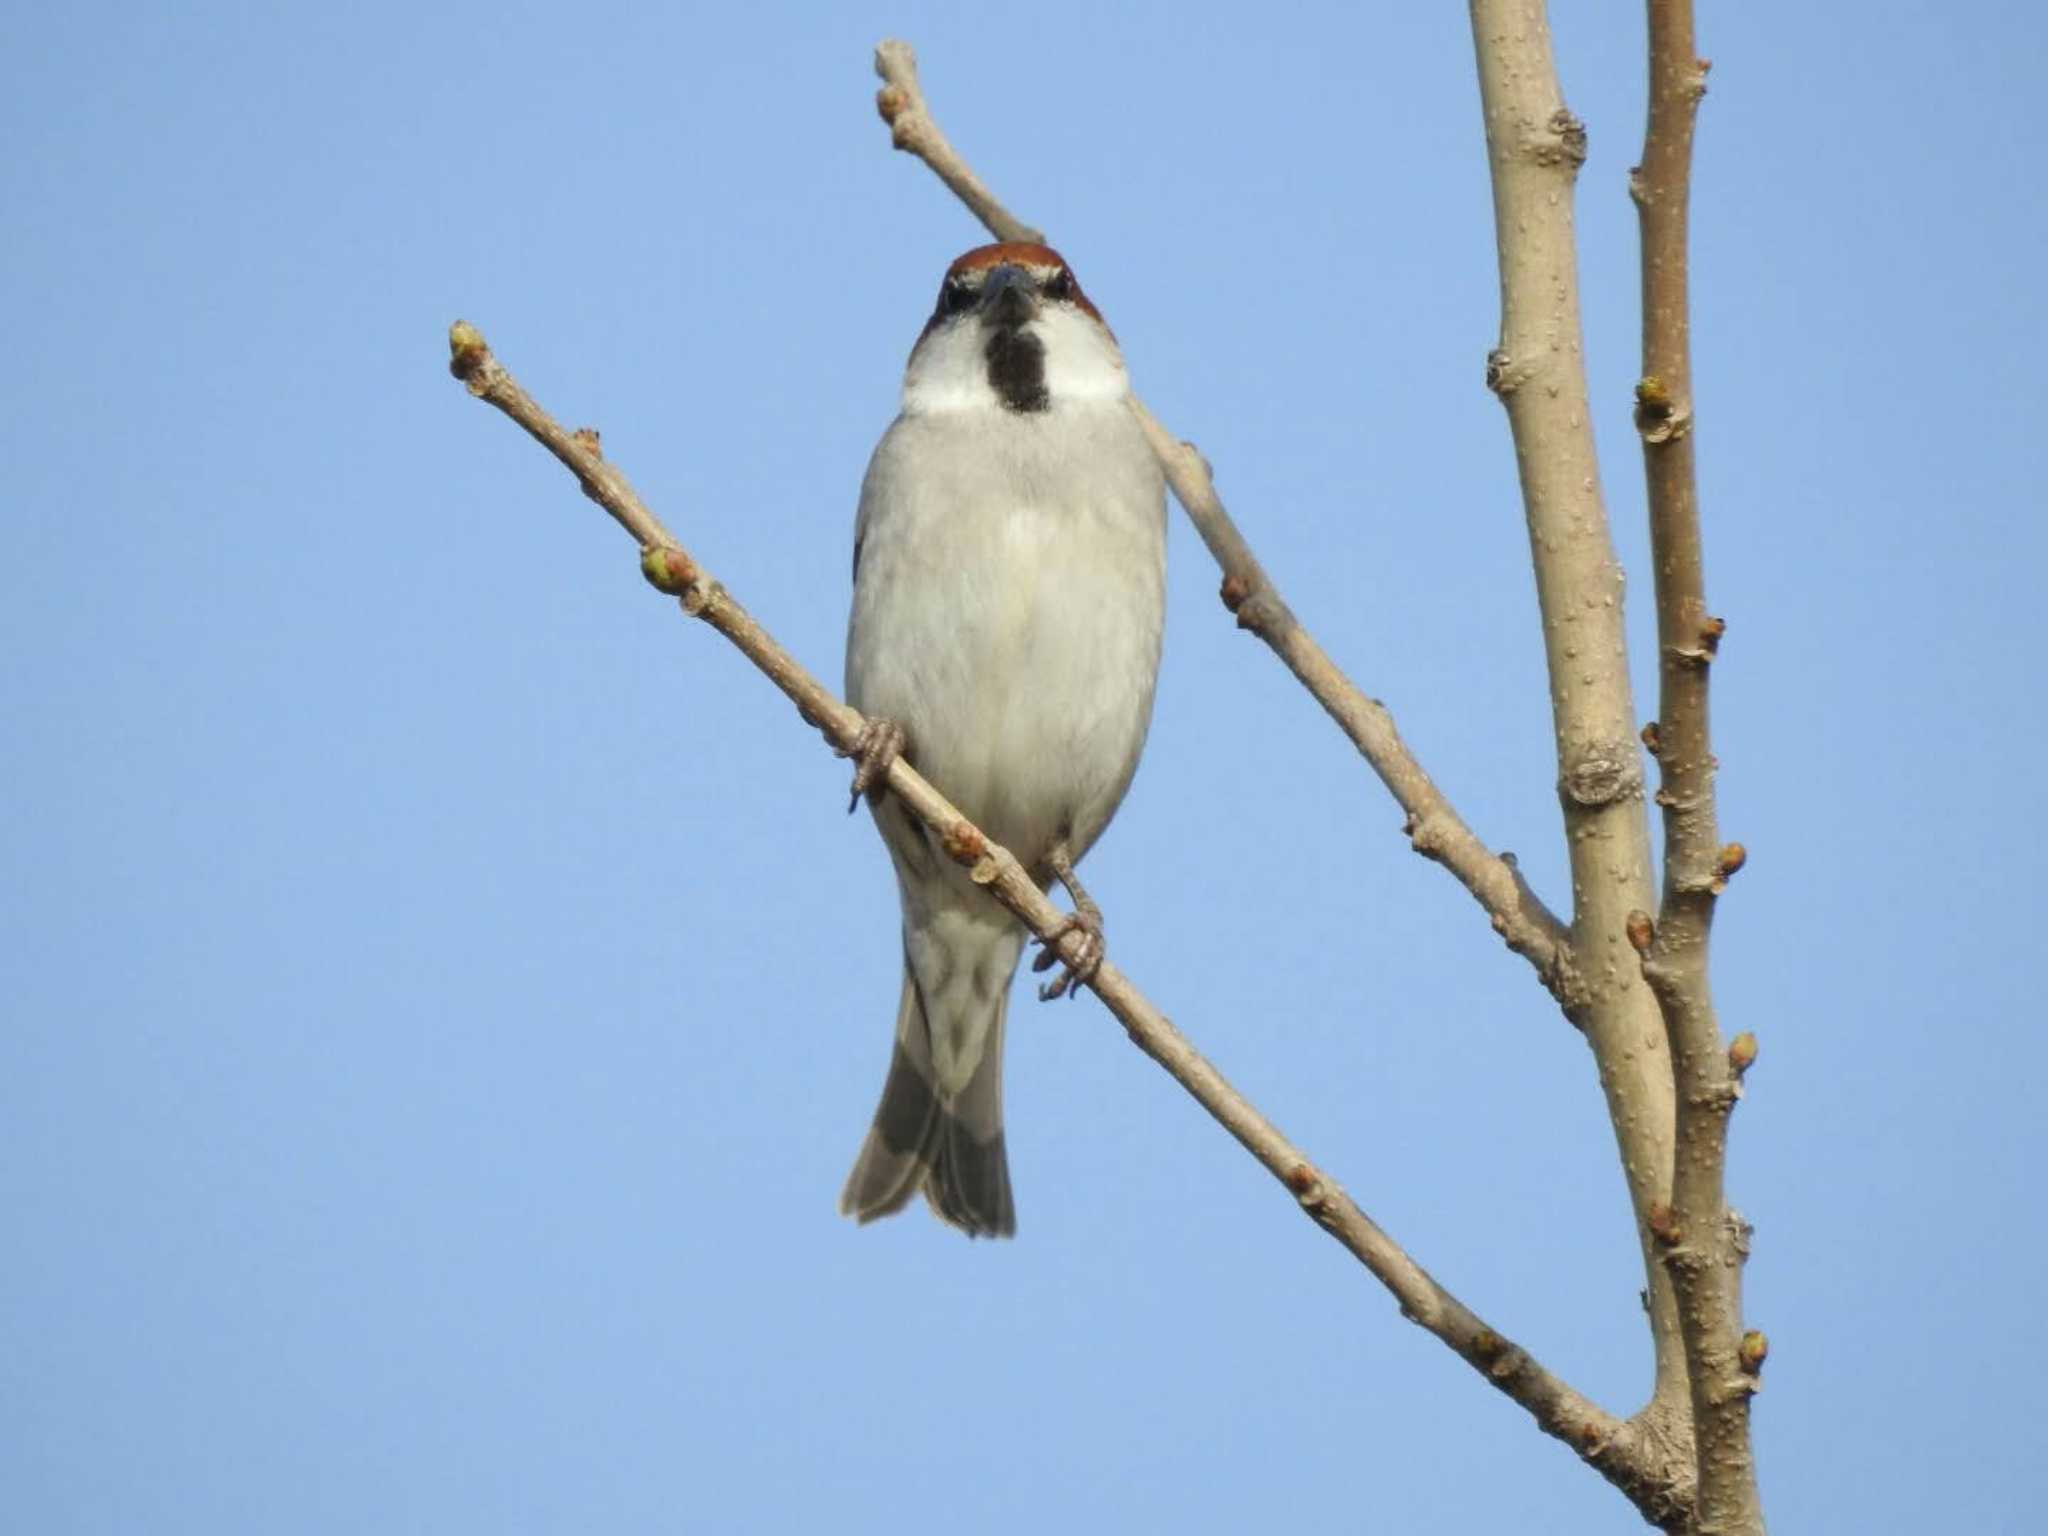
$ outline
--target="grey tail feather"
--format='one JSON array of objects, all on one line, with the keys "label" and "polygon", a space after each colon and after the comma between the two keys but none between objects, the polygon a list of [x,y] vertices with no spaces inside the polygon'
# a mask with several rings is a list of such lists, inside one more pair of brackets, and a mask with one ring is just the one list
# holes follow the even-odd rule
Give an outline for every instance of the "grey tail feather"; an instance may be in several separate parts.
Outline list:
[{"label": "grey tail feather", "polygon": [[933,1087],[929,1026],[914,980],[906,974],[891,1065],[877,1112],[840,1198],[839,1209],[863,1223],[899,1212],[920,1189],[937,1217],[973,1236],[1013,1236],[1015,1215],[1002,1126],[1001,1068],[1007,989],[996,1000],[997,1013],[982,1060],[970,1082],[951,1104],[943,1103]]}]

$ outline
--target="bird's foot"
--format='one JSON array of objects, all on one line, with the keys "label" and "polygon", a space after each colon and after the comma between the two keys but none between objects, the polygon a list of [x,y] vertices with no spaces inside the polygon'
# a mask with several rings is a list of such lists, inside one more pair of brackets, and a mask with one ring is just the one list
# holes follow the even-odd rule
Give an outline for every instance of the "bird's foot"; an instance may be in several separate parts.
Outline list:
[{"label": "bird's foot", "polygon": [[[1102,912],[1079,882],[1067,844],[1062,840],[1047,855],[1046,865],[1067,889],[1076,907],[1046,939],[1040,940],[1044,951],[1033,961],[1033,972],[1043,972],[1059,961],[1065,966],[1061,975],[1039,989],[1040,1000],[1050,1001],[1064,994],[1077,998],[1083,986],[1091,984],[1106,954]],[[1060,941],[1075,931],[1083,935],[1077,958],[1066,960],[1059,952]]]},{"label": "bird's foot", "polygon": [[[1041,987],[1038,994],[1041,1001],[1050,1001],[1064,995],[1077,997],[1084,986],[1092,982],[1106,954],[1103,924],[1099,911],[1085,910],[1068,914],[1048,938],[1037,940],[1044,947],[1032,964],[1033,972],[1044,972],[1059,963],[1063,968],[1060,975]],[[1068,934],[1078,932],[1083,936],[1076,959],[1066,959],[1058,946]]]},{"label": "bird's foot", "polygon": [[889,768],[906,747],[907,739],[903,727],[892,720],[871,717],[867,722],[851,750],[837,754],[854,758],[857,764],[851,787],[849,815],[857,808],[863,796],[875,790],[886,778]]}]

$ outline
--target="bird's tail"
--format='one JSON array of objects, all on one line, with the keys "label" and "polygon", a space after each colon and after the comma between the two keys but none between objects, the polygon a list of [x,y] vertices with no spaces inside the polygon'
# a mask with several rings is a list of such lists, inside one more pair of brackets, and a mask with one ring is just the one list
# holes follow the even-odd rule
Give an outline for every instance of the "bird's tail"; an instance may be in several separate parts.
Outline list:
[{"label": "bird's tail", "polygon": [[913,974],[907,964],[891,1063],[877,1112],[840,1198],[839,1210],[863,1223],[900,1211],[920,1188],[936,1216],[973,1236],[1012,1236],[1015,1218],[1003,1131],[1001,1073],[1008,985],[996,989],[981,1051],[970,1077],[956,1094],[945,1094],[934,1066],[931,1020]]}]

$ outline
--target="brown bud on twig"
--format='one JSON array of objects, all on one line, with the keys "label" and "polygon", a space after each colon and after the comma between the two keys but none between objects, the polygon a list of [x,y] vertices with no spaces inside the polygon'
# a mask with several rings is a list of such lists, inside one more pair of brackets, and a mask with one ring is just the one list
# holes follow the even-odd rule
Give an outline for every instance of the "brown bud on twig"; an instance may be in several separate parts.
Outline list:
[{"label": "brown bud on twig", "polygon": [[944,851],[959,864],[973,865],[987,853],[987,844],[980,832],[968,822],[958,821],[948,828],[943,839]]},{"label": "brown bud on twig", "polygon": [[1325,1203],[1325,1190],[1313,1168],[1306,1164],[1296,1164],[1288,1172],[1285,1182],[1305,1211],[1313,1215],[1321,1213]]},{"label": "brown bud on twig", "polygon": [[450,372],[454,377],[467,383],[489,355],[488,347],[479,330],[468,322],[459,320],[450,327]]},{"label": "brown bud on twig", "polygon": [[1711,893],[1717,896],[1725,892],[1729,877],[1741,869],[1746,861],[1746,851],[1741,843],[1729,843],[1720,849],[1716,857],[1715,873],[1708,886]]},{"label": "brown bud on twig", "polygon": [[1754,1064],[1759,1052],[1758,1040],[1753,1032],[1745,1031],[1736,1036],[1730,1043],[1728,1053],[1729,1066],[1739,1078]]},{"label": "brown bud on twig", "polygon": [[877,111],[883,121],[893,127],[909,103],[908,93],[900,85],[890,84],[878,90],[876,98]]},{"label": "brown bud on twig", "polygon": [[1669,1246],[1677,1244],[1683,1235],[1674,1210],[1667,1204],[1658,1203],[1652,1205],[1647,1213],[1646,1223],[1652,1235],[1659,1243]]},{"label": "brown bud on twig", "polygon": [[1654,925],[1648,914],[1639,910],[1629,912],[1625,925],[1625,932],[1629,942],[1639,955],[1647,955],[1654,941],[1655,935]]},{"label": "brown bud on twig", "polygon": [[1644,746],[1651,756],[1655,757],[1659,755],[1661,743],[1659,723],[1652,719],[1643,726],[1640,735]]},{"label": "brown bud on twig", "polygon": [[[1690,429],[1690,412],[1670,394],[1669,386],[1658,376],[1650,375],[1640,379],[1635,391],[1634,423],[1645,444],[1662,444],[1685,435]],[[1643,195],[1640,166],[1631,171],[1630,185],[1631,193],[1640,204]]]},{"label": "brown bud on twig", "polygon": [[1768,1339],[1762,1331],[1751,1330],[1743,1333],[1738,1350],[1738,1360],[1745,1373],[1752,1375],[1759,1374],[1769,1351]]},{"label": "brown bud on twig", "polygon": [[1224,576],[1220,589],[1220,598],[1227,611],[1236,614],[1250,594],[1250,584],[1239,574],[1231,573]]},{"label": "brown bud on twig", "polygon": [[640,568],[645,579],[658,590],[673,596],[683,596],[696,586],[700,574],[684,552],[668,546],[650,545],[641,551]]},{"label": "brown bud on twig", "polygon": [[1702,621],[1700,633],[1701,647],[1710,655],[1717,653],[1719,643],[1726,630],[1726,621],[1720,617],[1710,616]]},{"label": "brown bud on twig", "polygon": [[594,457],[602,458],[600,431],[593,427],[584,427],[575,430],[571,435],[575,444]]}]

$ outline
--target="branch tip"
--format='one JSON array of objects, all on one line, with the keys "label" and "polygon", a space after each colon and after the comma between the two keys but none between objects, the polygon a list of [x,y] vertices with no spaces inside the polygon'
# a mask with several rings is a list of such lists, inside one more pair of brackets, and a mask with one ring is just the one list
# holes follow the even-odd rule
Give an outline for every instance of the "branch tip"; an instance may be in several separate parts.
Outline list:
[{"label": "branch tip", "polygon": [[449,367],[452,376],[468,384],[490,356],[488,345],[478,329],[466,321],[458,320],[451,325],[449,333],[450,359]]}]

